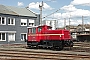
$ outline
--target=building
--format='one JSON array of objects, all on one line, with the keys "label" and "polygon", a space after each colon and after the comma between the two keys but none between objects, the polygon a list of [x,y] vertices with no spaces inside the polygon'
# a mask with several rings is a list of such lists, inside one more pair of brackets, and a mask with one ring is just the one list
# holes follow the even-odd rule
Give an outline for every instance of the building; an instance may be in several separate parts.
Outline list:
[{"label": "building", "polygon": [[85,25],[80,24],[77,26],[73,26],[69,25],[71,26],[66,26],[66,28],[70,30],[72,37],[74,40],[85,42],[83,41],[90,41],[90,24],[83,24]]},{"label": "building", "polygon": [[52,30],[55,30],[56,28],[56,20],[43,20],[43,24],[45,24],[52,27]]},{"label": "building", "polygon": [[6,44],[10,43],[8,44],[19,43],[25,43],[24,40],[27,39],[27,27],[30,26],[39,25],[39,15],[36,14],[29,10],[25,8],[23,8],[8,6],[0,5],[0,44]]},{"label": "building", "polygon": [[78,40],[83,42],[86,41],[90,41],[90,24],[87,24],[81,25],[80,24],[78,25],[76,31],[77,29],[77,36]]}]

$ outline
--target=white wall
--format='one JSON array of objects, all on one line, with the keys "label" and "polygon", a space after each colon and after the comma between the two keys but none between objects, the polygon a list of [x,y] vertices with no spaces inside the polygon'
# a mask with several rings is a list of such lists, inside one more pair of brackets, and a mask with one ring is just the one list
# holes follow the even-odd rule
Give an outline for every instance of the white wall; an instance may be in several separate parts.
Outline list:
[{"label": "white wall", "polygon": [[45,24],[52,27],[52,30],[55,30],[56,28],[56,20],[45,20],[44,19],[43,24]]}]

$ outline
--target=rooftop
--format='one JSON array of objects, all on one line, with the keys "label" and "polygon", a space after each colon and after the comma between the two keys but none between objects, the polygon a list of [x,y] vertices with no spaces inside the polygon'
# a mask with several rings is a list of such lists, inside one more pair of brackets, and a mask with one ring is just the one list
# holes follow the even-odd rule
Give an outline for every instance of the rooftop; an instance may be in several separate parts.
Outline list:
[{"label": "rooftop", "polygon": [[0,13],[4,14],[8,14],[21,16],[25,16],[36,17],[36,14],[29,10],[30,9],[17,7],[8,6],[0,5]]}]

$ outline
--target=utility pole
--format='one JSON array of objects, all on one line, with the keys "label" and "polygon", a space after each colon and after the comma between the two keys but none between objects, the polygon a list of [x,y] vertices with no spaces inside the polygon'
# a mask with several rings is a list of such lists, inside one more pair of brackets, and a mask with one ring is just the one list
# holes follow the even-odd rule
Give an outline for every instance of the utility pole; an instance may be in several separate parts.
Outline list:
[{"label": "utility pole", "polygon": [[64,29],[66,29],[66,18],[64,18]]},{"label": "utility pole", "polygon": [[70,29],[70,22],[71,22],[69,17],[69,31]]},{"label": "utility pole", "polygon": [[82,18],[82,33],[84,30],[84,24],[83,15]]},{"label": "utility pole", "polygon": [[42,12],[43,4],[43,0],[40,5],[39,3],[40,13],[40,25],[42,25]]}]

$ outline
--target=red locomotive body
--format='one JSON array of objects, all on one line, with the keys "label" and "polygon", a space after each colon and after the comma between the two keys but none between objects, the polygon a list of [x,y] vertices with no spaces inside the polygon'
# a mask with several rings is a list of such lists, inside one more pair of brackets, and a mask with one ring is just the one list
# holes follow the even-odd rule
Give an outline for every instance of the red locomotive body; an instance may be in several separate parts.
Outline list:
[{"label": "red locomotive body", "polygon": [[73,45],[73,41],[72,43],[70,32],[67,30],[51,30],[51,27],[46,25],[44,25],[42,26],[28,27],[28,35],[27,39],[28,37],[27,42],[27,46],[30,47],[34,46],[39,47],[46,47],[56,49],[63,49],[63,47],[72,47]]}]

